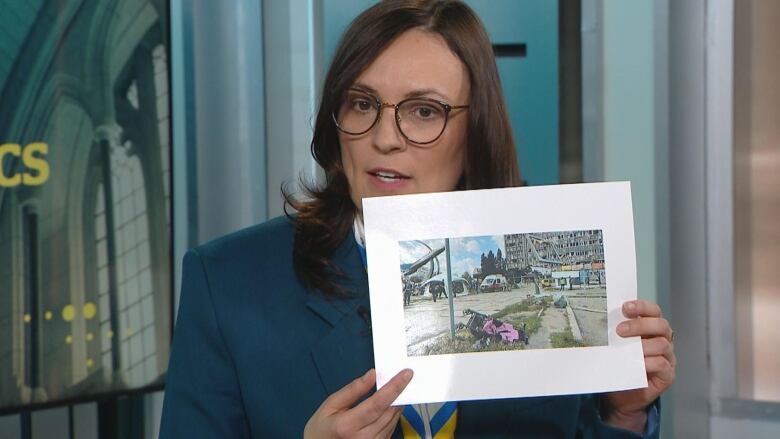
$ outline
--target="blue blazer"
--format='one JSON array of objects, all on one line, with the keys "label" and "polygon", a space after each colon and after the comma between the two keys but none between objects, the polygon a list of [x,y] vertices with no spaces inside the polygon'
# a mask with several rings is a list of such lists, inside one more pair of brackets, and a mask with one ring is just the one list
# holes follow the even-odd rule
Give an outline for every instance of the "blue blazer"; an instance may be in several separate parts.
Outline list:
[{"label": "blue blazer", "polygon": [[[304,287],[294,272],[292,259],[294,228],[289,219],[282,217],[232,234],[191,250],[184,258],[182,291],[167,378],[160,438],[301,438],[306,423],[325,398],[374,366],[371,331],[364,316],[369,306],[367,277],[354,238],[348,235],[332,259],[349,277],[342,285],[357,293],[353,299],[328,299],[318,292]],[[598,416],[597,399],[590,395],[567,396],[459,402],[456,437],[589,438],[637,438],[641,436],[604,425]],[[400,428],[393,437],[401,438]]]}]

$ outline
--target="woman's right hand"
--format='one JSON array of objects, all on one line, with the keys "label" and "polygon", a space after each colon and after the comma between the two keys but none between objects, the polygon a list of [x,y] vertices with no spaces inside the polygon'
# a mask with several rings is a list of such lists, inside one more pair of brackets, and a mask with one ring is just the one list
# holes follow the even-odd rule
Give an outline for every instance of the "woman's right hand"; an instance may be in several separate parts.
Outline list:
[{"label": "woman's right hand", "polygon": [[411,369],[406,369],[400,372],[375,393],[353,408],[354,403],[368,393],[374,386],[376,379],[375,369],[371,369],[365,375],[356,379],[328,397],[308,421],[304,430],[304,438],[387,438],[391,436],[397,424],[402,411],[402,407],[394,407],[390,405],[407,386],[413,375]]}]

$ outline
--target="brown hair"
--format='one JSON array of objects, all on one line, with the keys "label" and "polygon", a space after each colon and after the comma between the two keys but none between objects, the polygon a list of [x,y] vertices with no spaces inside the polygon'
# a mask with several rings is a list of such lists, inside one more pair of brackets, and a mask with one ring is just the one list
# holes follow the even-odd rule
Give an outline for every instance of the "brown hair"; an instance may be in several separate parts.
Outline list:
[{"label": "brown hair", "polygon": [[471,84],[464,170],[457,189],[476,189],[519,186],[520,182],[513,139],[491,44],[483,25],[474,12],[462,2],[453,0],[385,0],[366,10],[353,21],[342,37],[325,80],[311,147],[313,157],[324,170],[324,183],[319,186],[301,184],[308,199],[298,200],[283,188],[285,203],[297,211],[297,215],[289,215],[295,226],[294,263],[297,274],[307,286],[318,289],[328,296],[343,296],[348,293],[335,282],[343,273],[331,261],[334,252],[351,231],[356,209],[350,197],[349,187],[342,165],[338,132],[332,117],[343,95],[356,79],[399,35],[411,29],[419,29],[439,35],[467,68]]}]

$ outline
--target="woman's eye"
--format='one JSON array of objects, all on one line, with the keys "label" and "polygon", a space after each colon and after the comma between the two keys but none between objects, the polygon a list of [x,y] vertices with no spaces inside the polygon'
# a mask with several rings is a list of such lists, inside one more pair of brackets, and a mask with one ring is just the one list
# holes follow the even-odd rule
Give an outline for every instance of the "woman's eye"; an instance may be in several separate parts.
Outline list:
[{"label": "woman's eye", "polygon": [[373,106],[369,101],[363,100],[354,100],[353,103],[353,108],[354,108],[359,111],[364,112],[369,111],[371,110]]},{"label": "woman's eye", "polygon": [[429,106],[419,106],[414,108],[412,114],[420,119],[430,119],[438,117],[440,113],[437,109]]}]

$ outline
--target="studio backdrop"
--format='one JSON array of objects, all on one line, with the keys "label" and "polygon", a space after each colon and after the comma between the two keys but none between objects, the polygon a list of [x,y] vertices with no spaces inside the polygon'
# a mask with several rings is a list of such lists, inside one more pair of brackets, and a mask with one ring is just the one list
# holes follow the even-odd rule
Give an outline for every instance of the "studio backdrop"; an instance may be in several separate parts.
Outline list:
[{"label": "studio backdrop", "polygon": [[167,0],[104,0],[16,1],[0,0],[0,413],[91,398],[103,395],[161,386],[169,357],[171,329],[171,220],[169,74]]}]

